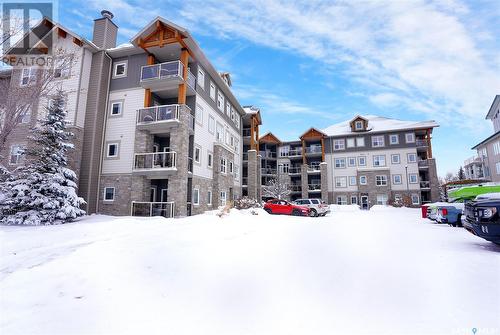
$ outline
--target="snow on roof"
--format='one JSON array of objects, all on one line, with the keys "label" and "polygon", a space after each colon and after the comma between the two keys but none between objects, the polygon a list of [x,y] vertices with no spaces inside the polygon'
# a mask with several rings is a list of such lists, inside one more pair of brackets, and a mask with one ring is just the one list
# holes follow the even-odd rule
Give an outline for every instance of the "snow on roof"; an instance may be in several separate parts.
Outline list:
[{"label": "snow on roof", "polygon": [[117,50],[130,48],[134,48],[134,46],[130,43],[125,43],[121,44],[113,48],[106,49],[109,51],[113,51]]},{"label": "snow on roof", "polygon": [[[380,132],[401,130],[408,129],[431,128],[440,126],[433,120],[425,121],[406,121],[394,119],[373,115],[359,115],[359,116],[368,120],[368,132]],[[350,119],[323,129],[322,131],[329,136],[336,136],[353,134],[350,125],[351,119]]]},{"label": "snow on roof", "polygon": [[244,106],[243,109],[244,110],[246,114],[256,114],[260,112],[260,109],[256,107],[252,106]]}]

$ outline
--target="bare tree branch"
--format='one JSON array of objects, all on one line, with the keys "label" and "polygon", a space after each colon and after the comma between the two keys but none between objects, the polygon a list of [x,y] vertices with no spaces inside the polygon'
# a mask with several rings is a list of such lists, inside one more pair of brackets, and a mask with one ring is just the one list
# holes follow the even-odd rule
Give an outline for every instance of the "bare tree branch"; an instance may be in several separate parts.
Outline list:
[{"label": "bare tree branch", "polygon": [[270,197],[279,199],[283,199],[289,195],[290,195],[291,191],[286,179],[286,175],[279,173],[276,178],[270,179],[266,185],[262,187],[263,197]]}]

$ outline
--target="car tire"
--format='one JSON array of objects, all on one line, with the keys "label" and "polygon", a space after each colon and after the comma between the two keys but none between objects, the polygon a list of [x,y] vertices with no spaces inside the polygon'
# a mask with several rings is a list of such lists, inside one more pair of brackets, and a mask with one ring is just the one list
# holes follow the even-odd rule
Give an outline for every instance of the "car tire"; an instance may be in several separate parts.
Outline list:
[{"label": "car tire", "polygon": [[309,216],[312,217],[317,217],[318,215],[317,211],[314,209],[310,209]]},{"label": "car tire", "polygon": [[292,211],[291,215],[294,216],[300,216],[300,214],[299,210],[295,209],[293,210]]},{"label": "car tire", "polygon": [[463,227],[462,222],[462,216],[460,215],[459,214],[456,225],[458,227]]},{"label": "car tire", "polygon": [[264,209],[267,213],[272,214],[273,214],[271,209],[267,208]]}]

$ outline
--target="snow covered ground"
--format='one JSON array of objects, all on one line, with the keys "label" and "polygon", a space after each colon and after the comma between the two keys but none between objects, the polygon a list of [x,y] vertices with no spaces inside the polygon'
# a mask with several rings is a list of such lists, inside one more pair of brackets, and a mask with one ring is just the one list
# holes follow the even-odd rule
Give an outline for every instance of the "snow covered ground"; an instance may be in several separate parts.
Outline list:
[{"label": "snow covered ground", "polygon": [[471,334],[474,327],[477,335],[500,334],[500,247],[471,235],[463,229],[433,224],[421,218],[419,210],[409,209],[377,208],[368,212],[335,207],[335,212],[324,218],[308,218],[247,214],[236,211],[222,219],[211,213],[184,219],[89,217],[72,224],[44,227],[0,227],[1,256],[0,269],[0,334],[333,334]]}]

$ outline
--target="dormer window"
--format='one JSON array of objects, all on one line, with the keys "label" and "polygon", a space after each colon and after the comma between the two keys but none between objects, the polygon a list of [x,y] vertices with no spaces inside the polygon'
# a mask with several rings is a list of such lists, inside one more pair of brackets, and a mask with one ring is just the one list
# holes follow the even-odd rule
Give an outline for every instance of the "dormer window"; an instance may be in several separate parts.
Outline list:
[{"label": "dormer window", "polygon": [[355,130],[363,130],[363,122],[361,121],[356,121],[355,124]]}]

